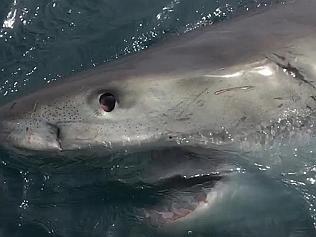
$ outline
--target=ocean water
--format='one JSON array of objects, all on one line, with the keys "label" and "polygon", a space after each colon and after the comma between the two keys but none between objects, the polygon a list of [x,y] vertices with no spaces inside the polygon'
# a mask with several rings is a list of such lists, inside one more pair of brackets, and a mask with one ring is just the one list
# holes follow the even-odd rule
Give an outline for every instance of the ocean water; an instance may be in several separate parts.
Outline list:
[{"label": "ocean water", "polygon": [[[47,236],[70,237],[127,236],[221,236],[244,236],[309,237],[316,236],[316,164],[315,159],[316,145],[311,142],[307,147],[285,147],[282,151],[252,155],[245,155],[211,151],[183,150],[179,147],[123,155],[117,154],[99,160],[91,157],[87,159],[61,160],[44,157],[26,158],[0,150],[0,237],[40,237]],[[278,1],[266,0],[124,0],[0,0],[0,105],[22,95],[41,88],[48,83],[64,80],[67,76],[142,50],[174,34],[180,34],[221,21],[233,21],[235,15],[273,6]],[[168,219],[171,210],[179,212],[180,217],[196,203],[200,204],[190,217],[175,221]],[[207,198],[207,205],[202,201]]]}]

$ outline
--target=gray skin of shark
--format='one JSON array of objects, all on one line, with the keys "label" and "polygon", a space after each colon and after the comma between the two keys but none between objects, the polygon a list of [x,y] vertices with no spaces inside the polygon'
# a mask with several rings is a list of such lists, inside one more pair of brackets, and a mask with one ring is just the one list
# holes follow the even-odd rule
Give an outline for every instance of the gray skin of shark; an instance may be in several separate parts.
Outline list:
[{"label": "gray skin of shark", "polygon": [[[65,154],[69,151],[84,150],[88,152],[142,149],[157,144],[164,146],[177,143],[202,145],[214,147],[236,146],[253,149],[258,145],[265,146],[276,140],[282,141],[292,137],[293,133],[313,137],[313,115],[316,105],[315,77],[316,73],[316,12],[316,0],[297,0],[237,18],[233,21],[220,23],[176,37],[144,51],[86,72],[80,73],[65,81],[16,100],[2,107],[0,111],[0,134],[1,144],[9,148],[31,151],[48,151],[59,154]],[[112,93],[116,99],[115,109],[110,112],[103,111],[99,103],[99,97],[105,93]]]}]

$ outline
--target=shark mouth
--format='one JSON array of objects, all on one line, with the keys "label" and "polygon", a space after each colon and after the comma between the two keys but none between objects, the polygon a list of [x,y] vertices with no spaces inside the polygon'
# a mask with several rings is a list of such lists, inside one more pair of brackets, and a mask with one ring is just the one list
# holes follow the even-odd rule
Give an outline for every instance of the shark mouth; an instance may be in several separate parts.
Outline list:
[{"label": "shark mouth", "polygon": [[[210,198],[208,195],[216,184],[222,177],[213,175],[205,175],[201,176],[188,178],[182,177],[174,177],[164,182],[160,187],[159,193],[163,195],[163,200],[154,206],[143,210],[144,214],[144,220],[151,225],[159,227],[166,225],[177,223],[195,216],[195,214],[201,213],[209,208],[210,204]],[[175,187],[170,188],[170,184]]]}]

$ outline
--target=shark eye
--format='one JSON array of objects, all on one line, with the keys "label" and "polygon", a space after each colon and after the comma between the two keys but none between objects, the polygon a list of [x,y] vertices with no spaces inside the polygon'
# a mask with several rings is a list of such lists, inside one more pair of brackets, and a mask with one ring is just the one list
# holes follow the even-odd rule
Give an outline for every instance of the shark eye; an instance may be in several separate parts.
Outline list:
[{"label": "shark eye", "polygon": [[106,112],[110,112],[114,110],[116,102],[116,99],[114,95],[110,93],[106,93],[102,94],[99,98],[99,103],[103,111],[104,110]]}]

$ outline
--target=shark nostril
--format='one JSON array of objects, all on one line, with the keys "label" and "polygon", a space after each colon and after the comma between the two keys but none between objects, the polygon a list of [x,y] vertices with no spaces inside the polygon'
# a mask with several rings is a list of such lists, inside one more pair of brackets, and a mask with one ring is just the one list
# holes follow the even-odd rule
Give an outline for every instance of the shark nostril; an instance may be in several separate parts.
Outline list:
[{"label": "shark nostril", "polygon": [[55,135],[55,138],[53,143],[56,145],[52,145],[56,148],[61,151],[64,149],[62,149],[61,140],[62,140],[61,137],[61,131],[60,127],[56,124],[47,123],[48,126],[50,127],[51,133]]},{"label": "shark nostril", "polygon": [[57,125],[56,128],[57,129],[56,132],[57,139],[59,140],[61,135],[61,131],[59,127]]},{"label": "shark nostril", "polygon": [[57,129],[56,134],[56,138],[57,136],[56,140],[58,144],[59,147],[58,148],[61,152],[63,150],[61,142],[61,130],[57,125],[56,127]]}]

